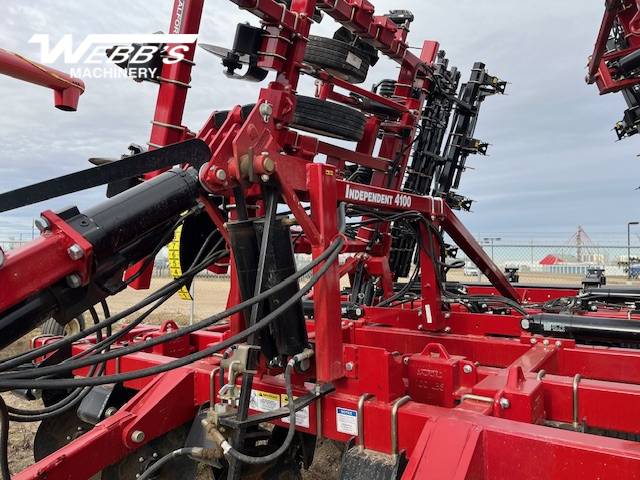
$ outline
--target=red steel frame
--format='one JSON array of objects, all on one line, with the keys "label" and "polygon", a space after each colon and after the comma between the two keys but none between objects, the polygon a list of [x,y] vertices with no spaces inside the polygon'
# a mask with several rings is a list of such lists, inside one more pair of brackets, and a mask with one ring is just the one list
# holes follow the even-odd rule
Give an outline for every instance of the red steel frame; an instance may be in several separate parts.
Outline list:
[{"label": "red steel frame", "polygon": [[[341,268],[336,261],[314,288],[315,320],[307,323],[316,354],[310,373],[294,376],[294,394],[301,395],[315,387],[304,379],[314,377],[318,383],[333,381],[336,391],[309,406],[310,425],[302,430],[346,442],[351,435],[338,431],[336,408],[355,410],[363,394],[371,394],[361,412],[364,428],[361,434],[367,448],[386,453],[405,452],[410,461],[403,478],[558,478],[629,478],[630,472],[640,472],[640,450],[636,443],[544,426],[547,421],[570,426],[576,420],[591,427],[640,434],[640,418],[636,413],[640,395],[640,353],[636,350],[582,346],[568,339],[533,336],[520,330],[521,315],[472,314],[459,304],[444,312],[440,303],[441,293],[426,254],[422,253],[422,301],[396,308],[364,307],[364,316],[358,320],[341,319],[339,281],[354,261]],[[433,62],[439,44],[425,41],[419,57],[408,51],[405,29],[398,29],[387,17],[374,15],[373,5],[365,0],[323,0],[317,6],[400,64],[397,107],[403,112],[395,127],[386,126],[377,158],[372,151],[380,125],[369,121],[366,135],[354,152],[288,130],[295,106],[297,82],[316,1],[293,0],[290,11],[273,0],[233,0],[238,6],[260,16],[268,32],[279,33],[265,38],[260,66],[278,71],[277,79],[261,91],[255,109],[242,124],[237,107],[218,130],[208,121],[198,134],[212,149],[211,163],[201,170],[201,181],[210,189],[230,197],[233,184],[244,186],[248,197],[259,201],[259,192],[247,175],[274,177],[285,200],[307,237],[300,247],[317,257],[337,235],[336,202],[344,200],[378,209],[373,193],[405,197],[385,210],[417,210],[446,231],[490,279],[494,287],[481,287],[482,293],[503,295],[524,304],[577,293],[577,289],[513,288],[448,207],[439,199],[398,193],[409,153],[401,155],[401,173],[385,188],[387,166],[411,141],[394,135],[403,128],[415,132],[429,80],[423,65]],[[13,478],[20,479],[83,479],[126,456],[139,446],[132,439],[132,431],[143,431],[145,443],[194,417],[199,406],[218,395],[218,359],[213,357],[158,376],[125,383],[140,392],[127,405],[86,434]],[[215,344],[242,329],[240,316],[234,316],[229,325],[213,327],[107,364],[107,374],[134,371],[163,363]],[[386,260],[390,242],[387,231],[385,240],[365,255],[361,240],[349,240],[344,250],[362,258],[367,272],[389,282],[392,278]],[[155,121],[180,125],[186,90],[170,83],[160,87]],[[48,241],[59,246],[48,255],[64,261],[57,278],[68,273],[69,263],[66,247],[77,240],[59,224]],[[371,187],[340,180],[345,161],[370,166],[376,170]],[[281,395],[286,391],[278,370],[261,369],[252,388]],[[181,14],[182,33],[197,32],[203,0],[192,0]],[[184,139],[189,131],[154,124],[151,143],[161,145]],[[28,266],[26,252],[8,252],[0,279],[13,263],[27,276],[41,275],[41,269]],[[147,335],[161,335],[167,327],[139,326],[125,339],[130,342],[143,342]],[[168,80],[186,81],[190,67],[187,62],[162,71]],[[223,232],[223,220],[214,204],[206,209]],[[258,106],[269,102],[273,113],[265,123]],[[392,432],[392,411],[397,401],[397,433]],[[320,153],[328,154],[328,164],[311,162]],[[406,85],[412,81],[421,94],[415,99]],[[386,105],[392,101],[367,92],[368,96]],[[325,94],[337,100],[332,86],[325,86]],[[362,91],[336,80],[335,86]],[[265,167],[267,157],[274,162],[275,171]],[[309,202],[312,211],[308,216],[301,202]],[[76,344],[74,354],[86,348],[88,344]],[[222,182],[216,174],[221,168],[227,174]],[[232,289],[231,304],[237,300],[238,292]],[[356,199],[347,189],[358,189]]]}]

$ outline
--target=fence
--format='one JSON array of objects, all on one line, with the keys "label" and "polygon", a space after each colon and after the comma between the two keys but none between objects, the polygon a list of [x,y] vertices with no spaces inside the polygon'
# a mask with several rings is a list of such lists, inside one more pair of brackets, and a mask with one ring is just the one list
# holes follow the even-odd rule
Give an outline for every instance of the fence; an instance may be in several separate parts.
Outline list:
[{"label": "fence", "polygon": [[[519,279],[520,283],[537,284],[568,284],[579,285],[590,267],[603,267],[608,284],[625,284],[630,283],[639,285],[640,261],[640,247],[614,246],[567,247],[566,245],[543,245],[537,244],[521,245],[511,245],[494,243],[482,245],[486,252],[503,272],[507,268],[518,268]],[[191,286],[192,300],[184,300],[175,295],[168,300],[148,317],[147,322],[158,323],[170,320],[183,324],[203,319],[225,309],[229,290],[229,275],[216,275],[206,271],[198,275]],[[129,288],[107,300],[112,314],[117,313],[146,298],[149,294],[170,281],[170,273],[167,261],[159,257],[155,263],[150,290],[137,291]],[[458,257],[465,261],[465,268],[453,269],[447,275],[448,280],[470,283],[488,281],[476,266],[461,251]],[[25,243],[16,240],[0,240],[0,246],[5,252]],[[311,260],[309,256],[301,256],[297,259],[299,268]],[[632,259],[631,273],[634,278],[629,278],[628,267],[629,253]],[[132,316],[124,321],[132,321]]]},{"label": "fence", "polygon": [[[603,268],[608,284],[623,284],[629,281],[637,283],[640,266],[640,247],[614,246],[575,246],[569,247],[565,245],[517,245],[490,244],[481,246],[503,272],[507,268],[517,268],[521,283],[562,284],[580,284],[581,279],[585,277],[589,268],[596,267]],[[461,256],[465,263],[465,268],[460,272],[453,271],[450,276],[457,277],[476,277],[471,281],[486,281],[471,260],[465,256]],[[631,258],[631,275],[629,275],[629,258]]]}]

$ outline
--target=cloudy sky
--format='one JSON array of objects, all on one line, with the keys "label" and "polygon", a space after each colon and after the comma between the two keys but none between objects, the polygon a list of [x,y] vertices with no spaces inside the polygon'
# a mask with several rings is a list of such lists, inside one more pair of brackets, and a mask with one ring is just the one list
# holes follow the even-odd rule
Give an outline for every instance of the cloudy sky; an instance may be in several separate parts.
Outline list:
[{"label": "cloudy sky", "polygon": [[[639,220],[640,180],[640,136],[618,142],[612,129],[626,107],[620,94],[600,97],[596,87],[584,83],[586,59],[591,52],[603,12],[603,1],[583,0],[516,2],[512,0],[404,1],[374,1],[378,14],[400,7],[412,10],[415,16],[408,43],[419,47],[424,39],[438,40],[453,65],[459,66],[465,80],[474,61],[484,61],[490,73],[510,82],[506,96],[490,98],[483,104],[475,137],[491,144],[488,157],[471,157],[459,193],[475,199],[474,212],[459,214],[470,230],[480,236],[501,236],[515,239],[552,238],[563,244],[581,225],[597,243],[626,243],[626,222]],[[0,76],[0,144],[0,192],[89,167],[86,158],[98,156],[118,157],[131,142],[144,144],[149,137],[157,87],[148,83],[139,84],[127,79],[85,79],[87,89],[75,114],[54,109],[51,91]],[[34,33],[49,33],[54,44],[65,34],[73,33],[75,46],[89,33],[149,33],[168,29],[172,0],[159,0],[152,3],[136,0],[102,2],[97,0],[55,1],[37,0],[7,4],[0,20],[0,47],[39,60],[39,45],[27,43]],[[200,49],[196,53],[195,66],[184,123],[196,132],[212,110],[253,102],[260,86],[226,79],[216,58]],[[31,237],[32,219],[42,211],[76,203],[81,209],[101,201],[102,188],[0,214],[0,237]],[[258,22],[252,15],[223,0],[207,0],[199,41],[230,47],[237,22]],[[367,85],[397,74],[395,64],[383,58],[369,73]],[[329,17],[313,29],[314,34],[330,35],[336,27]],[[313,91],[313,83],[307,79],[299,90],[309,96]],[[77,66],[59,63],[53,66],[62,70]]]}]

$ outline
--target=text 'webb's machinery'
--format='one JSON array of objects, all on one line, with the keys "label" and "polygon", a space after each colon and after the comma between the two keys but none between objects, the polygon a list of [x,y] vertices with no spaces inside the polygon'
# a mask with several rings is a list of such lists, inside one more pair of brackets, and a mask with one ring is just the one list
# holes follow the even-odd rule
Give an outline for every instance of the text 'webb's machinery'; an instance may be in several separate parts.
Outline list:
[{"label": "text 'webb's machinery'", "polygon": [[[434,41],[426,41],[415,55],[406,42],[413,15],[404,9],[377,16],[368,0],[233,0],[260,18],[261,27],[239,24],[232,49],[201,45],[221,58],[227,76],[260,83],[273,71],[275,78],[248,104],[214,112],[196,134],[181,124],[195,48],[178,61],[166,62],[166,47],[141,63],[124,60],[120,67],[156,73],[137,77],[158,84],[159,94],[148,151],[135,145],[123,159],[0,195],[1,212],[107,183],[108,199],[91,209],[44,210],[38,224],[42,234],[30,243],[0,255],[0,346],[5,347],[53,317],[61,326],[90,315],[94,324],[65,336],[41,335],[33,338],[31,350],[0,362],[0,389],[43,399],[44,407],[29,410],[1,404],[0,470],[8,480],[7,432],[10,422],[42,421],[35,438],[35,465],[16,475],[16,479],[196,478],[197,461],[208,465],[214,478],[298,478],[313,460],[318,437],[346,442],[339,477],[404,479],[631,478],[640,477],[640,415],[639,289],[631,287],[609,287],[588,277],[582,286],[562,287],[510,284],[453,213],[470,208],[471,200],[457,193],[468,154],[486,153],[487,144],[473,138],[481,104],[487,96],[504,92],[505,84],[476,62],[466,82]],[[617,131],[623,137],[637,132],[638,5],[629,1],[609,1],[588,74],[603,92],[622,90],[630,106]],[[144,324],[145,318],[205,269],[231,273],[228,309],[189,326]],[[58,107],[74,111],[83,84],[12,53],[1,51],[1,72],[54,88]],[[154,256],[170,241],[174,280],[123,312],[110,315],[107,300],[127,287],[148,288]],[[198,34],[204,0],[175,0],[171,33]],[[492,283],[472,286],[446,280],[449,269],[464,267],[454,255],[461,248]],[[399,64],[398,78],[379,80],[371,91],[358,86],[382,55]],[[310,35],[311,27],[326,16],[341,24],[332,39]],[[316,79],[315,97],[297,91],[301,74]],[[311,263],[298,269],[293,253],[311,254]],[[318,135],[355,143],[321,141]]]}]

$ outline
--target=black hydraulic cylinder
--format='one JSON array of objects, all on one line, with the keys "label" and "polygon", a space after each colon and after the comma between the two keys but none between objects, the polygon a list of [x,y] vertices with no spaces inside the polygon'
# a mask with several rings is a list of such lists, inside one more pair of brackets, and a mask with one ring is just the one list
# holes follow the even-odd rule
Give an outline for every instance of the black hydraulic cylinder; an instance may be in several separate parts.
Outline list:
[{"label": "black hydraulic cylinder", "polygon": [[623,74],[627,74],[640,67],[640,50],[637,50],[623,57],[618,61],[617,68],[618,72]]},{"label": "black hydraulic cylinder", "polygon": [[[276,286],[296,272],[295,260],[289,227],[283,223],[284,218],[280,217],[276,219],[271,229],[271,236],[265,256],[265,271],[264,288],[266,289]],[[303,351],[309,345],[302,302],[297,302],[276,319],[272,325],[277,350],[280,355],[293,356]],[[271,296],[268,301],[272,312],[299,291],[299,284],[295,282]],[[264,227],[264,221],[256,221],[256,230],[260,240]]]},{"label": "black hydraulic cylinder", "polygon": [[[246,301],[254,296],[258,264],[260,254],[254,219],[227,222],[227,228],[231,243],[236,270],[236,275],[242,300]],[[276,356],[277,352],[274,341],[268,329],[263,329],[258,332],[258,343],[265,358],[269,360]],[[262,318],[266,312],[267,306],[265,300],[258,305],[258,319]],[[249,322],[251,316],[251,306],[244,311],[245,322]],[[263,284],[263,289],[269,288]]]},{"label": "black hydraulic cylinder", "polygon": [[560,337],[587,340],[597,340],[610,343],[640,343],[640,321],[614,318],[594,317],[582,315],[548,314],[543,313],[530,316],[521,320],[521,325],[524,330],[534,333]]},{"label": "black hydraulic cylinder", "polygon": [[93,261],[90,284],[76,289],[69,286],[64,278],[13,307],[0,313],[0,348],[7,346],[53,315],[62,324],[78,315],[105,298],[123,288],[122,274],[127,267],[149,255],[174,223],[181,213],[195,205],[199,192],[198,172],[193,168],[186,170],[178,169],[165,172],[158,176],[81,213],[75,206],[56,213],[70,226],[86,238],[93,245]]}]

